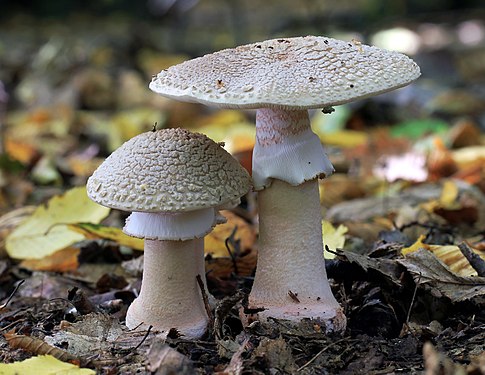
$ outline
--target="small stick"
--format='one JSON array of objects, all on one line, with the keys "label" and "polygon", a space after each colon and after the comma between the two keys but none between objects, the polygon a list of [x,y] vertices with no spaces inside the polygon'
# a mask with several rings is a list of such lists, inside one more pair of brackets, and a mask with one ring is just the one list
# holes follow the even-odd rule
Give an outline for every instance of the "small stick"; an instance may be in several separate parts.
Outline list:
[{"label": "small stick", "polygon": [[233,243],[234,241],[234,236],[238,228],[235,226],[230,236],[225,239],[225,245],[228,252],[231,258],[233,264],[234,270],[234,272],[236,276],[239,274],[236,257],[235,256],[231,250],[229,246],[229,242]]},{"label": "small stick", "polygon": [[297,369],[297,372],[299,372],[306,368],[307,367],[312,363],[324,352],[333,346],[341,342],[347,340],[345,339],[340,339],[328,345],[322,349],[312,358],[306,363],[302,366]]},{"label": "small stick", "polygon": [[4,304],[0,305],[0,310],[1,310],[7,307],[7,306],[15,294],[18,290],[21,285],[25,282],[25,279],[23,279],[16,285],[13,291]]},{"label": "small stick", "polygon": [[478,276],[483,277],[485,277],[485,260],[482,259],[479,255],[474,252],[473,251],[469,245],[464,241],[465,242],[461,242],[458,246],[460,250],[465,257],[473,268],[473,269],[477,271]]},{"label": "small stick", "polygon": [[415,299],[417,292],[418,286],[421,278],[421,274],[420,274],[418,279],[416,283],[415,281],[415,289],[414,289],[410,305],[407,313],[405,325],[406,324],[408,327],[409,323],[410,315],[412,310],[413,304],[414,306]]},{"label": "small stick", "polygon": [[146,333],[142,339],[137,346],[133,348],[132,352],[136,351],[143,343],[147,338],[150,333],[150,332],[153,327],[151,324],[148,328]]},{"label": "small stick", "polygon": [[206,293],[204,284],[200,275],[196,275],[196,279],[202,295],[205,308],[207,315],[209,319],[209,323],[211,327],[209,327],[209,331],[212,331],[213,317],[210,305],[209,304],[208,297]]}]

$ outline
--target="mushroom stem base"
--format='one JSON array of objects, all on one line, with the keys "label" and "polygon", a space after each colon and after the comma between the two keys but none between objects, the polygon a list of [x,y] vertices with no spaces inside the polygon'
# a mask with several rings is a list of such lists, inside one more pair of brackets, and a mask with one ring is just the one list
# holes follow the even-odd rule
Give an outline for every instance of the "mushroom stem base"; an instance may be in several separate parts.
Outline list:
[{"label": "mushroom stem base", "polygon": [[[173,328],[188,338],[199,338],[205,333],[209,320],[206,312],[201,293],[196,277],[204,268],[204,263],[202,239],[183,241],[169,241],[145,240],[144,267],[142,285],[140,294],[129,307],[126,317],[126,324],[129,329],[147,329],[150,325],[156,330],[166,333]],[[205,283],[205,275],[201,274],[202,279]]]},{"label": "mushroom stem base", "polygon": [[315,179],[294,187],[280,180],[274,180],[270,187],[260,192],[258,196],[260,231],[257,267],[253,287],[249,296],[248,307],[252,309],[265,309],[251,318],[266,320],[268,317],[298,322],[305,318],[318,319],[325,323],[327,331],[341,331],[345,329],[345,318],[341,308],[332,293],[327,279],[323,254],[321,215],[319,200],[318,181]]}]

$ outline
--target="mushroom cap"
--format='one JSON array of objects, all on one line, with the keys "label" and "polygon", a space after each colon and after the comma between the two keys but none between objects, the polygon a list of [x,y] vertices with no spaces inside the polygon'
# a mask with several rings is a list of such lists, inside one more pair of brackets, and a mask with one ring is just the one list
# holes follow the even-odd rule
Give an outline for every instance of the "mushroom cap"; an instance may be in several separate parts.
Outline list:
[{"label": "mushroom cap", "polygon": [[87,193],[90,198],[101,205],[126,211],[149,212],[183,212],[223,205],[234,201],[249,191],[251,186],[249,174],[233,157],[218,144],[205,135],[178,128],[173,128],[143,133],[129,140],[111,154],[98,168],[87,181]]},{"label": "mushroom cap", "polygon": [[307,36],[290,38],[274,39],[223,50],[178,64],[160,72],[150,83],[150,89],[162,95],[183,101],[199,102],[222,107],[244,108],[278,107],[288,109],[303,109],[318,108],[336,105],[375,95],[407,85],[419,77],[420,69],[414,61],[405,55],[362,44],[355,41],[349,42],[318,36]]}]

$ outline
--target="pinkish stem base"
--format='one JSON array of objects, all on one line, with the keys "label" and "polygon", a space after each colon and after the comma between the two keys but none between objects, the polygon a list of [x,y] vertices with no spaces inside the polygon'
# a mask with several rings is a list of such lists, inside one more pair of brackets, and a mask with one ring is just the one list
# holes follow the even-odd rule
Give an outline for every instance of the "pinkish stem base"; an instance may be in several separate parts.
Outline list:
[{"label": "pinkish stem base", "polygon": [[258,261],[254,284],[249,297],[248,308],[265,308],[254,318],[265,321],[268,317],[298,322],[305,318],[316,319],[324,324],[326,332],[340,332],[345,330],[346,320],[342,310],[332,293],[327,279],[323,254],[322,232],[318,185],[317,178],[297,186],[292,186],[285,182],[274,180],[269,188],[259,192],[258,200],[260,219],[260,229]]},{"label": "pinkish stem base", "polygon": [[205,283],[203,248],[201,244],[202,239],[182,241],[169,241],[145,240],[144,263],[143,279],[140,294],[133,302],[127,311],[126,322],[127,327],[131,329],[138,328],[147,329],[150,325],[156,330],[166,333],[173,327],[186,337],[191,338],[199,338],[205,333],[208,323],[208,318],[196,277],[199,273]]}]

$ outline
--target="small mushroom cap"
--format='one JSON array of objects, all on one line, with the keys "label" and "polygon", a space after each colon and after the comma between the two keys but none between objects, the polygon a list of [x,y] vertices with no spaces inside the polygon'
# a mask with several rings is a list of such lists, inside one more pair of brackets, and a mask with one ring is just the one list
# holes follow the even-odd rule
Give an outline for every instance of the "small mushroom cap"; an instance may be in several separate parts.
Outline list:
[{"label": "small mushroom cap", "polygon": [[87,181],[87,195],[96,202],[104,206],[127,211],[150,212],[180,212],[191,211],[203,208],[216,207],[232,202],[248,192],[251,186],[249,174],[233,157],[218,144],[205,135],[178,128],[173,128],[143,133],[129,140],[116,150],[105,160]]},{"label": "small mushroom cap", "polygon": [[162,95],[183,101],[199,102],[223,107],[244,108],[278,107],[288,109],[305,109],[332,106],[375,95],[407,85],[419,77],[420,69],[415,62],[403,54],[365,45],[355,41],[347,42],[325,37],[308,36],[272,40],[240,46],[232,49],[223,50],[184,62],[162,71],[150,83],[150,89]]}]

